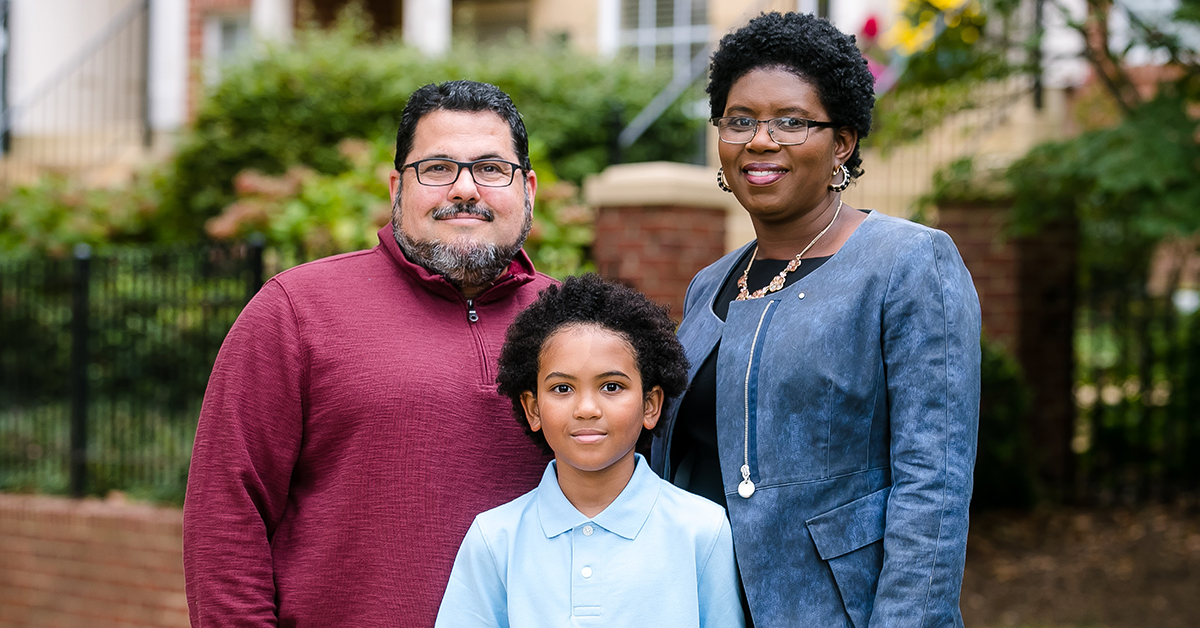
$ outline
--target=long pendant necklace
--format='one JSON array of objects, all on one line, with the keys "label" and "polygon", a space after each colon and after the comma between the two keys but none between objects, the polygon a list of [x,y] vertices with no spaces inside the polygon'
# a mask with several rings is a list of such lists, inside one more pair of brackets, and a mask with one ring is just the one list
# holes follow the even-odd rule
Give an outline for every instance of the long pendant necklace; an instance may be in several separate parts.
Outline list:
[{"label": "long pendant necklace", "polygon": [[737,282],[739,292],[735,300],[740,301],[760,298],[772,292],[778,291],[784,287],[787,275],[800,267],[802,257],[833,225],[837,218],[843,203],[839,197],[839,202],[832,220],[800,253],[796,255],[778,275],[772,279],[768,285],[752,293],[748,293],[747,282],[749,273],[758,249],[757,245],[745,270]]}]

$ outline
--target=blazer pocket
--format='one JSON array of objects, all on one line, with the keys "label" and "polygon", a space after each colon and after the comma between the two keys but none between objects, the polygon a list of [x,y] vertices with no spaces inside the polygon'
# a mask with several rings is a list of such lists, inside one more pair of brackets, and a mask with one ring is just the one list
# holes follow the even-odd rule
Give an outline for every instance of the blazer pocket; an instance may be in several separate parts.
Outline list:
[{"label": "blazer pocket", "polygon": [[883,561],[883,540],[885,530],[887,501],[891,490],[887,487],[807,520],[806,524],[820,557],[826,561],[831,570],[846,611],[855,628],[866,628],[869,622]]}]

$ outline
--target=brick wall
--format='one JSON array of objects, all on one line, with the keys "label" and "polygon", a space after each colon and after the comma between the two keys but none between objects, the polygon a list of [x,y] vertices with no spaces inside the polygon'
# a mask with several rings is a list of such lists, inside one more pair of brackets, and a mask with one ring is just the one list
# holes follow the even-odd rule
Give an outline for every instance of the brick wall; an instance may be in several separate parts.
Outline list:
[{"label": "brick wall", "polygon": [[684,294],[689,283],[697,272],[724,254],[726,213],[724,209],[665,206],[635,207],[600,207],[597,212],[593,253],[598,273],[608,279],[621,282],[636,288],[653,300],[670,306],[672,316],[678,320],[682,317]]},{"label": "brick wall", "polygon": [[80,501],[46,496],[0,495],[0,628],[52,627],[57,628],[188,627],[188,618],[182,566],[182,515],[180,510],[93,500]]},{"label": "brick wall", "polygon": [[1076,224],[1050,224],[1032,237],[1012,238],[1005,234],[1009,218],[1009,207],[970,205],[939,208],[938,227],[952,236],[973,278],[980,300],[985,336],[1004,345],[1021,365],[1033,397],[1028,419],[1029,435],[1039,458],[1034,462],[1043,485],[1062,496],[1072,484],[1073,462],[1070,447],[1075,421],[1073,353],[1078,244],[1078,230]]},{"label": "brick wall", "polygon": [[1052,498],[1064,498],[1073,487],[1074,458],[1070,446],[1075,431],[1074,366],[1074,319],[1077,296],[1078,227],[1074,224],[1048,224],[1036,237],[1019,239],[1017,253],[1019,294],[1017,358],[1024,368],[1033,392],[1030,435],[1040,455],[1037,461],[1042,481],[1053,493]]},{"label": "brick wall", "polygon": [[939,207],[937,227],[951,236],[972,276],[981,304],[984,333],[990,339],[999,342],[1015,354],[1018,328],[1017,244],[1003,234],[1008,222],[1008,206],[972,206]]}]

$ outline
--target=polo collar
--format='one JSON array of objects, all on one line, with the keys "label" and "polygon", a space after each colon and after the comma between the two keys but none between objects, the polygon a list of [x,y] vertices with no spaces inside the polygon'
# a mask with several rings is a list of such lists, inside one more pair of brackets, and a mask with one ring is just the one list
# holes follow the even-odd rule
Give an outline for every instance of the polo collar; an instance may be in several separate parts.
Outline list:
[{"label": "polo collar", "polygon": [[[377,249],[382,251],[404,275],[425,289],[440,296],[453,300],[462,300],[462,296],[458,289],[441,275],[433,273],[423,267],[408,260],[396,241],[390,221],[378,231],[379,244]],[[473,300],[478,303],[484,303],[510,294],[517,288],[536,279],[536,272],[532,262],[525,251],[521,249],[509,265],[508,269],[493,284]]]},{"label": "polo collar", "polygon": [[556,461],[550,461],[538,487],[536,500],[541,526],[547,538],[552,538],[590,521],[606,530],[629,540],[635,539],[647,520],[659,494],[660,486],[658,478],[650,469],[642,454],[635,454],[635,469],[630,481],[614,501],[599,514],[590,519],[577,510],[563,494],[557,480]]}]

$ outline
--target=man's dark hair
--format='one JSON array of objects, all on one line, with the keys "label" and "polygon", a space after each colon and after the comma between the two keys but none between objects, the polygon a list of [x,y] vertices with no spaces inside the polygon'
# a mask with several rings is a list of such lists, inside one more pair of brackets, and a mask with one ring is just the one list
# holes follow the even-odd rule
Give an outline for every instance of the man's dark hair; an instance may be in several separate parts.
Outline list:
[{"label": "man's dark hair", "polygon": [[710,107],[713,118],[723,116],[730,89],[735,81],[753,70],[779,68],[792,73],[814,86],[822,104],[835,124],[856,129],[859,142],[844,167],[855,178],[862,175],[859,145],[870,132],[872,111],[875,101],[874,80],[853,36],[844,34],[826,20],[806,14],[772,12],[760,15],[738,30],[723,37],[711,60],[709,81],[706,90],[710,97]]},{"label": "man's dark hair", "polygon": [[507,122],[510,128],[517,161],[527,174],[531,168],[527,133],[519,113],[510,97],[496,86],[490,84],[466,80],[457,80],[437,84],[431,83],[420,88],[412,93],[402,113],[396,141],[395,167],[398,171],[404,165],[413,145],[413,140],[417,124],[425,115],[438,110],[466,112],[480,112],[491,111]]},{"label": "man's dark hair", "polygon": [[[536,395],[540,357],[548,339],[562,329],[579,325],[591,325],[607,329],[625,338],[633,348],[643,387],[643,394],[657,386],[663,389],[664,399],[680,395],[686,390],[688,363],[683,348],[675,336],[675,322],[669,317],[667,308],[655,304],[642,294],[628,287],[605,281],[597,275],[589,273],[578,277],[568,277],[561,286],[550,286],[543,290],[536,301],[518,315],[507,331],[506,340],[500,353],[497,380],[499,393],[511,399],[515,417],[535,443],[549,454],[551,450],[543,433],[531,431],[521,401],[522,392],[530,391]],[[639,440],[640,447],[659,429],[657,425],[653,432],[644,430]]]}]

